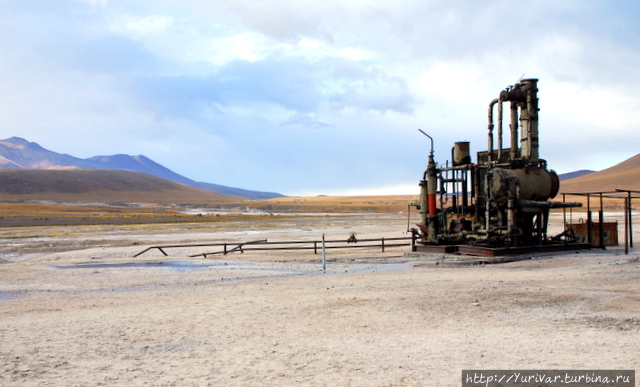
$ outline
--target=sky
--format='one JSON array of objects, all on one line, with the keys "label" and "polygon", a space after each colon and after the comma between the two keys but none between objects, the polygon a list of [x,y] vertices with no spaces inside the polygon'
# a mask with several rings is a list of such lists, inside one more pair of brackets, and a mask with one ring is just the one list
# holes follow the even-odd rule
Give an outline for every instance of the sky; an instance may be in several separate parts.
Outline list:
[{"label": "sky", "polygon": [[435,160],[442,165],[449,159],[454,141],[470,141],[472,154],[487,149],[487,111],[490,101],[521,78],[539,78],[540,155],[558,174],[583,169],[601,170],[640,154],[640,1],[604,1],[544,0],[526,3],[504,0],[400,0],[392,2],[373,0],[51,0],[0,0],[0,138],[19,136],[54,151],[84,158],[98,155],[141,154],[193,180],[290,195],[418,194],[418,183],[426,167],[431,142],[417,130],[422,129],[434,139]]}]

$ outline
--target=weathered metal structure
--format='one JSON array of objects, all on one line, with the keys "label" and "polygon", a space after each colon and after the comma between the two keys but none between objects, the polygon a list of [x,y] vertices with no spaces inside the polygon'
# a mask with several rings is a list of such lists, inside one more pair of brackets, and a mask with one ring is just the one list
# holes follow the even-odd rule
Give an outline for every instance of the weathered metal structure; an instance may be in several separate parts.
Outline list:
[{"label": "weathered metal structure", "polygon": [[[468,142],[456,142],[451,152],[451,162],[439,167],[434,161],[433,140],[429,135],[422,131],[431,141],[431,151],[429,155],[427,168],[420,182],[420,201],[412,204],[420,211],[420,222],[413,231],[415,241],[413,251],[430,251],[453,252],[477,255],[497,255],[517,253],[530,249],[562,249],[568,242],[554,242],[547,235],[549,212],[551,208],[578,207],[582,204],[549,201],[559,192],[559,180],[555,171],[547,169],[547,162],[539,157],[538,98],[537,79],[524,79],[500,92],[499,97],[490,102],[488,112],[488,149],[477,153],[477,161],[473,164]],[[504,147],[503,115],[505,104],[509,113],[509,145]],[[497,134],[494,122],[494,111],[497,105]]]}]

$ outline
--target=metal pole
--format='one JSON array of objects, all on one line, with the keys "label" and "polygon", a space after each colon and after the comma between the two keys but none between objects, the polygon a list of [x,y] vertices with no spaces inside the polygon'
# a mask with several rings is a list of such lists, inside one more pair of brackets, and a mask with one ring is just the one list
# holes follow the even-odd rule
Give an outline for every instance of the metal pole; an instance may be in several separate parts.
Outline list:
[{"label": "metal pole", "polygon": [[629,197],[625,198],[625,217],[624,221],[625,221],[624,225],[625,229],[625,237],[624,235],[625,242],[624,240],[625,255],[628,255],[629,249],[628,237],[629,233],[628,227],[629,221],[628,213],[629,203]]},{"label": "metal pole", "polygon": [[632,249],[633,247],[633,236],[632,215],[632,202],[631,193],[629,190],[628,195],[629,207],[628,207],[629,227],[629,245]]},{"label": "metal pole", "polygon": [[384,238],[383,236],[381,240],[382,242],[382,252],[385,252],[385,249]]},{"label": "metal pole", "polygon": [[599,226],[598,224],[599,230],[599,248],[605,249],[604,238],[604,229],[603,214],[603,210],[600,210],[599,213]]},{"label": "metal pole", "polygon": [[599,247],[603,249],[605,248],[604,239],[604,227],[603,222],[604,224],[603,213],[603,197],[601,192],[600,195],[600,201],[599,222]]},{"label": "metal pole", "polygon": [[593,234],[592,221],[592,216],[590,208],[590,196],[591,195],[587,194],[587,220],[588,242],[593,246],[593,239],[592,232]]},{"label": "metal pole", "polygon": [[591,211],[588,211],[587,214],[587,233],[588,241],[591,246],[593,246],[593,236],[592,219],[592,215]]},{"label": "metal pole", "polygon": [[322,237],[322,255],[323,271],[326,271],[326,256],[325,239],[325,235],[323,232]]},{"label": "metal pole", "polygon": [[[567,208],[563,207],[563,231],[566,231],[567,229],[567,222],[566,213],[566,209]],[[562,193],[563,200],[561,201],[566,202],[566,194]]]}]

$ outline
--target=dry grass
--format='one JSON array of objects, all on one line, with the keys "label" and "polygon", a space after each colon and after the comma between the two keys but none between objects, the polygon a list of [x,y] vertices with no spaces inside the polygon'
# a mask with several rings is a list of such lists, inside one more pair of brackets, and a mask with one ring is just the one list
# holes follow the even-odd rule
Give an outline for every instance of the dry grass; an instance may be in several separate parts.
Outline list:
[{"label": "dry grass", "polygon": [[[209,222],[228,221],[236,219],[253,219],[257,216],[268,216],[272,214],[303,213],[382,213],[395,214],[407,211],[409,205],[417,200],[418,196],[404,196],[316,197],[290,197],[265,200],[244,200],[230,201],[226,200],[218,201],[210,200],[177,205],[155,204],[147,202],[146,204],[128,204],[122,203],[118,205],[96,204],[81,205],[70,203],[65,204],[46,202],[27,203],[23,202],[0,202],[0,225],[8,226],[68,224],[113,224],[179,222]],[[232,213],[214,214],[215,210],[228,210]],[[262,211],[256,214],[247,214],[246,209]],[[287,215],[274,217],[274,221],[282,221]],[[191,213],[185,213],[184,209],[192,209]],[[202,214],[193,213],[201,209]]]},{"label": "dry grass", "polygon": [[238,198],[212,193],[191,188],[149,175],[134,172],[110,170],[0,170],[0,201],[47,201],[81,203],[103,202],[112,203],[193,203],[213,202],[217,203],[240,200]]},{"label": "dry grass", "polygon": [[418,195],[389,195],[385,196],[327,196],[305,197],[293,197],[275,198],[266,200],[254,201],[243,204],[258,209],[269,212],[314,212],[337,213],[395,213],[407,211],[407,206],[418,200]]}]

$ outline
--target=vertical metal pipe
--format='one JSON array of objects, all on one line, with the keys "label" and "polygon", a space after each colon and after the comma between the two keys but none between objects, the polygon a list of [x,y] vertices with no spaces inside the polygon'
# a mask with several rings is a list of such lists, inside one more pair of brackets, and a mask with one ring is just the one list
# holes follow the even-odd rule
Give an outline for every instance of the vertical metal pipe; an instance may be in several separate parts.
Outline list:
[{"label": "vertical metal pipe", "polygon": [[547,242],[548,238],[547,237],[547,233],[549,221],[549,209],[545,209],[543,210],[542,233],[542,240],[543,242]]},{"label": "vertical metal pipe", "polygon": [[501,162],[502,158],[503,148],[503,102],[499,100],[498,107],[498,153],[497,158],[498,162]]},{"label": "vertical metal pipe", "polygon": [[511,119],[510,126],[510,158],[512,161],[518,157],[518,107],[517,102],[513,101],[510,104],[510,108],[511,112],[510,119]]},{"label": "vertical metal pipe", "polygon": [[487,171],[487,173],[485,176],[485,217],[486,217],[485,221],[485,225],[487,236],[488,236],[491,230],[491,214],[490,216],[491,203],[489,191],[490,183],[490,175]]},{"label": "vertical metal pipe", "polygon": [[528,125],[527,131],[529,151],[528,154],[529,161],[533,163],[538,163],[539,159],[539,139],[538,120],[538,116],[537,79],[529,79],[525,81],[527,85],[527,96],[526,103],[527,107]]},{"label": "vertical metal pipe", "polygon": [[457,186],[457,170],[452,170],[451,172],[452,176],[451,180],[452,190],[451,189],[452,195],[452,207],[451,207],[454,213],[458,213],[458,201]]},{"label": "vertical metal pipe", "polygon": [[323,271],[326,271],[326,254],[325,239],[325,235],[323,232],[322,237],[322,257]]},{"label": "vertical metal pipe", "polygon": [[587,229],[588,241],[592,246],[593,244],[593,239],[592,232],[593,234],[592,223],[592,214],[590,208],[590,194],[587,193]]},{"label": "vertical metal pipe", "polygon": [[515,211],[516,209],[515,204],[515,200],[514,196],[510,190],[508,197],[507,206],[507,228],[509,235],[512,235],[515,229],[516,224],[515,219]]},{"label": "vertical metal pipe", "polygon": [[411,251],[414,252],[417,250],[416,247],[416,241],[417,237],[416,233],[412,233],[411,242]]},{"label": "vertical metal pipe", "polygon": [[537,243],[538,246],[542,245],[542,220],[541,213],[538,213],[536,216],[536,227],[537,235],[536,239]]},{"label": "vertical metal pipe", "polygon": [[629,206],[628,212],[629,220],[629,245],[632,249],[633,247],[633,235],[632,214],[632,202],[631,193],[629,190],[628,194]]},{"label": "vertical metal pipe", "polygon": [[605,249],[604,238],[604,229],[603,214],[603,210],[600,210],[599,213],[599,226],[598,224],[599,230],[599,248]]},{"label": "vertical metal pipe", "polygon": [[629,215],[628,217],[629,211],[629,197],[625,197],[625,204],[624,208],[625,212],[624,227],[625,231],[624,232],[624,247],[625,255],[628,255],[629,249],[629,243],[628,239],[629,235]]},{"label": "vertical metal pipe", "polygon": [[488,161],[493,161],[493,130],[494,126],[493,121],[493,108],[495,104],[500,100],[495,99],[490,102],[488,112]]},{"label": "vertical metal pipe", "polygon": [[468,190],[467,184],[468,174],[467,170],[463,170],[462,172],[461,170],[462,184],[462,213],[464,214],[469,204],[468,203],[468,194],[467,190]]},{"label": "vertical metal pipe", "polygon": [[429,218],[428,225],[429,229],[428,236],[428,241],[436,243],[436,234],[437,208],[436,204],[437,174],[434,158],[432,153],[429,157],[429,160],[427,170],[427,180],[428,212]]},{"label": "vertical metal pipe", "polygon": [[[567,229],[566,211],[566,207],[563,207],[563,231],[566,231]],[[566,202],[566,194],[563,193],[562,196],[563,200],[562,198],[563,203]]]},{"label": "vertical metal pipe", "polygon": [[599,247],[603,249],[605,248],[604,241],[604,229],[603,208],[603,195],[604,194],[600,193],[600,200],[599,221]]},{"label": "vertical metal pipe", "polygon": [[[428,199],[428,183],[426,179],[422,179],[419,184],[420,188],[420,198],[419,203],[420,207],[419,211],[420,215],[420,224],[428,227],[429,202]],[[426,171],[425,174],[426,176]],[[427,235],[422,235],[425,236]]]}]

